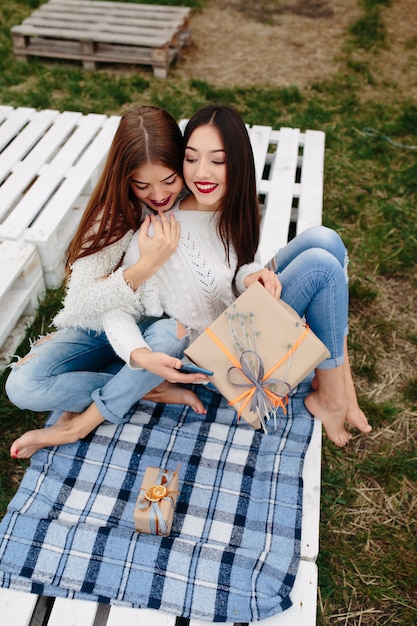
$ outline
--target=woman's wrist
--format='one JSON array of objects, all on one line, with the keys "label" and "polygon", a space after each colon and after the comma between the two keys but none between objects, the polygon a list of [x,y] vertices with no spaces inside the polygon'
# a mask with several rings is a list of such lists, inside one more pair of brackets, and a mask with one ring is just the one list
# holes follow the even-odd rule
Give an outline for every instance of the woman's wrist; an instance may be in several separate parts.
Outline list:
[{"label": "woman's wrist", "polygon": [[145,367],[145,364],[147,360],[147,357],[151,354],[151,350],[149,348],[143,347],[142,348],[138,348],[132,351],[130,357],[131,361],[137,366],[143,368]]},{"label": "woman's wrist", "polygon": [[147,267],[145,262],[140,258],[135,264],[124,270],[123,275],[126,283],[128,287],[135,291],[148,279],[152,276],[154,272],[152,266]]}]

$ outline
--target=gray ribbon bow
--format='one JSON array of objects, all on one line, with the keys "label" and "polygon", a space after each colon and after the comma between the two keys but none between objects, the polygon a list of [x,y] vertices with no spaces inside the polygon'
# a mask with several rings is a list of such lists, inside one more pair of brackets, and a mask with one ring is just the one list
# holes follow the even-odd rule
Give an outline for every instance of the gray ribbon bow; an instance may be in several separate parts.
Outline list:
[{"label": "gray ribbon bow", "polygon": [[[264,404],[272,401],[268,397],[265,391],[265,385],[279,384],[284,385],[287,389],[287,393],[283,394],[279,394],[274,391],[273,393],[281,399],[291,392],[291,387],[286,381],[270,377],[264,380],[264,367],[263,360],[256,351],[250,350],[246,350],[241,353],[240,360],[240,368],[236,366],[230,367],[227,372],[229,382],[238,387],[248,388],[255,387],[255,392],[251,400],[250,410],[254,412]],[[232,375],[235,371],[239,371],[241,380],[242,373],[247,378],[249,382],[245,383],[232,381]],[[253,372],[249,363],[249,355],[255,356],[256,366],[256,373]]]}]

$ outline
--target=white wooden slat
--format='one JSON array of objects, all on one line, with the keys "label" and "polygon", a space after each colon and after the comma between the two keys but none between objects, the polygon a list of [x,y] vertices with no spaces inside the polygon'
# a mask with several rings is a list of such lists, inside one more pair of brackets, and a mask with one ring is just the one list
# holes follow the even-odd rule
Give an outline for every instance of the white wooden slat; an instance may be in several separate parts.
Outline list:
[{"label": "white wooden slat", "polygon": [[0,227],[0,239],[17,239],[34,219],[55,190],[68,170],[74,163],[106,119],[105,115],[90,114],[81,118],[76,130],[64,145],[53,160],[42,169],[42,173],[12,212]]},{"label": "white wooden slat", "polygon": [[[65,276],[66,249],[69,243],[76,231],[88,201],[89,197],[83,195],[77,200],[76,204],[67,214],[60,224],[58,229],[53,233],[47,241],[43,241],[37,245],[38,254],[41,260],[45,284],[48,289],[55,289],[60,287]],[[28,241],[30,238],[30,229],[27,229],[23,235]]]},{"label": "white wooden slat", "polygon": [[36,249],[31,245],[13,241],[8,241],[0,243],[0,258],[1,262],[0,269],[1,273],[0,290],[0,298],[2,299],[9,289],[16,281],[21,272],[23,267],[27,266],[30,261],[36,253]]},{"label": "white wooden slat", "polygon": [[0,188],[0,219],[2,219],[7,213],[18,201],[27,188],[42,169],[45,163],[56,154],[73,131],[82,114],[77,112],[65,112],[56,117],[51,127],[24,160],[15,165],[12,173]]},{"label": "white wooden slat", "polygon": [[0,244],[0,345],[4,344],[18,321],[23,314],[33,316],[38,306],[38,300],[43,297],[45,290],[45,284],[39,257],[34,246],[20,242],[7,241]]},{"label": "white wooden slat", "polygon": [[321,223],[322,219],[323,191],[324,164],[325,142],[325,133],[321,131],[307,130],[304,134],[304,144],[301,173],[300,194],[296,232],[298,234],[310,227]]},{"label": "white wooden slat", "polygon": [[300,133],[299,129],[281,128],[276,153],[271,166],[270,180],[271,182],[267,200],[267,209],[264,214],[261,229],[261,236],[259,249],[257,255],[257,260],[264,265],[275,255],[278,249],[287,243],[292,204],[298,157]]},{"label": "white wooden slat", "polygon": [[6,178],[17,162],[26,156],[37,142],[44,134],[54,118],[60,113],[58,111],[50,110],[44,110],[34,113],[26,127],[18,134],[0,155],[0,183]]},{"label": "white wooden slat", "polygon": [[[120,10],[109,10],[106,6],[106,14],[104,17],[107,23],[111,21],[119,25],[135,24],[136,27],[142,29],[146,28],[150,29],[155,28],[175,30],[183,25],[183,16],[144,13],[141,5],[138,13],[138,5],[128,5],[128,9],[134,7],[134,11],[125,9],[126,3],[120,3]],[[42,5],[41,9],[31,14],[31,23],[42,20],[49,25],[53,25],[53,22],[60,22],[54,26],[62,27],[63,23],[67,24],[67,20],[73,19],[71,11],[82,17],[84,23],[87,28],[87,23],[95,21],[96,25],[100,15],[103,15],[103,9],[91,8],[87,8],[80,6],[62,9],[61,7],[56,8],[49,5],[47,12],[44,13],[40,10],[47,5]]]},{"label": "white wooden slat", "polygon": [[148,609],[139,609],[116,606],[112,606],[110,612],[107,622],[107,626],[175,626],[176,617],[158,610]]},{"label": "white wooden slat", "polygon": [[2,124],[7,117],[9,113],[13,110],[13,107],[6,105],[0,105],[0,124]]},{"label": "white wooden slat", "polygon": [[303,471],[303,494],[302,517],[301,544],[300,550],[301,558],[314,562],[317,558],[319,550],[319,536],[320,502],[321,468],[322,434],[322,422],[315,418],[313,431],[311,440],[305,456]]},{"label": "white wooden slat", "polygon": [[255,125],[249,129],[249,135],[254,156],[257,186],[260,191],[260,187],[267,155],[270,143],[271,131],[271,127]]},{"label": "white wooden slat", "polygon": [[28,626],[35,606],[37,601],[37,596],[29,593],[15,591],[3,588],[0,588],[0,615],[1,623],[5,626]]},{"label": "white wooden slat", "polygon": [[42,275],[37,275],[34,279],[30,287],[23,289],[13,289],[7,295],[6,303],[8,307],[2,306],[0,313],[0,345],[1,349],[0,360],[2,366],[8,364],[17,347],[24,338],[28,327],[35,317],[39,302],[45,296],[45,283]]},{"label": "white wooden slat", "polygon": [[48,626],[94,626],[95,619],[99,605],[97,603],[83,600],[62,598],[56,598],[50,615],[48,621]]},{"label": "white wooden slat", "polygon": [[120,121],[119,115],[108,118],[76,164],[68,170],[64,181],[57,192],[44,208],[39,217],[25,236],[25,240],[39,244],[45,242],[58,227],[68,209],[75,202],[96,172],[103,164]]},{"label": "white wooden slat", "polygon": [[97,11],[93,14],[88,14],[82,13],[82,24],[80,24],[80,17],[81,13],[77,14],[78,19],[72,14],[54,14],[50,11],[48,15],[44,17],[33,14],[30,18],[30,24],[39,28],[39,30],[45,29],[45,34],[50,29],[63,29],[68,30],[68,36],[77,31],[88,32],[92,39],[95,40],[98,28],[102,32],[108,31],[120,34],[129,34],[139,36],[138,45],[141,41],[141,36],[148,37],[153,35],[157,29],[159,35],[171,38],[173,34],[177,31],[177,24],[170,22],[165,22],[153,23],[149,20],[144,24],[142,20],[133,15],[128,17],[119,17],[116,15],[103,14],[99,15]]},{"label": "white wooden slat", "polygon": [[[63,112],[55,119],[51,127],[26,158],[18,167],[19,176],[23,173],[20,171],[30,164],[38,163],[38,172],[40,172],[44,164],[49,162],[54,156],[58,154],[62,147],[77,127],[78,123],[83,118],[82,113],[78,112]],[[14,167],[14,172],[18,169]]]},{"label": "white wooden slat", "polygon": [[104,0],[95,0],[92,2],[89,0],[49,0],[48,4],[56,10],[62,7],[62,10],[76,10],[82,7],[93,9],[97,8],[106,9],[110,11],[114,10],[119,11],[136,11],[140,10],[141,13],[148,13],[155,16],[162,15],[166,15],[173,16],[178,15],[182,16],[190,14],[190,9],[186,7],[165,5],[141,4],[139,9],[135,4],[130,5],[127,3],[121,3]]},{"label": "white wooden slat", "polygon": [[93,42],[128,44],[138,46],[158,46],[162,47],[170,42],[171,34],[165,35],[160,33],[149,36],[143,35],[130,35],[116,32],[112,29],[105,33],[95,30],[90,31],[78,29],[67,30],[59,28],[40,27],[26,22],[23,25],[12,26],[12,33],[35,37],[42,36],[51,38],[71,40],[75,39],[80,41],[89,40],[94,32]]},{"label": "white wooden slat", "polygon": [[27,122],[36,110],[33,108],[21,107],[11,111],[7,118],[0,127],[0,150],[2,150],[14,137]]},{"label": "white wooden slat", "polygon": [[88,200],[88,195],[91,191],[91,185],[98,177],[120,120],[120,116],[114,116],[107,119],[79,160],[76,165],[69,169],[64,180],[52,197],[44,207],[34,222],[23,233],[23,239],[36,245],[42,264],[46,286],[51,289],[59,286],[64,278],[65,262],[65,251],[75,233]]}]

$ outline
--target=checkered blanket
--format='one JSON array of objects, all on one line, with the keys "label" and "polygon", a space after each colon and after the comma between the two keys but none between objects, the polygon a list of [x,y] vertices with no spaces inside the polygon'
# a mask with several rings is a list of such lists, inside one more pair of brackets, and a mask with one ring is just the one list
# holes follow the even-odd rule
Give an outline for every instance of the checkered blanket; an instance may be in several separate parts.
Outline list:
[{"label": "checkered blanket", "polygon": [[[219,395],[203,388],[198,393],[208,407],[208,415],[202,416],[185,407],[141,402],[136,408],[128,424],[117,427],[107,423],[101,426],[87,439],[75,444],[42,450],[35,454],[0,526],[0,585],[44,595],[71,597],[136,607],[156,608],[175,615],[216,622],[242,622],[259,620],[280,612],[292,605],[289,597],[299,563],[302,495],[302,465],[314,422],[302,404],[308,385],[304,383],[290,400],[287,416],[281,415],[277,431],[271,429],[268,435],[253,430],[244,422],[236,424],[236,414]],[[146,466],[175,468],[180,464],[180,489],[171,532],[168,537],[140,534],[134,531],[133,512]]]}]

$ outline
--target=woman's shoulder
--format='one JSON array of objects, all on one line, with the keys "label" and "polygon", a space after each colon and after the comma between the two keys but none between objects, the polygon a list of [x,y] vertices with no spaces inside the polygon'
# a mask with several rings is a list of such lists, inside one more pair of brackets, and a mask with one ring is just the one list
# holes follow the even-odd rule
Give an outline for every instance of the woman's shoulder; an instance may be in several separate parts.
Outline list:
[{"label": "woman's shoulder", "polygon": [[98,272],[105,270],[108,271],[118,263],[128,247],[134,233],[133,229],[129,229],[121,238],[114,242],[89,255],[78,258],[72,265],[72,269],[82,266],[85,268],[90,266],[95,267]]}]

